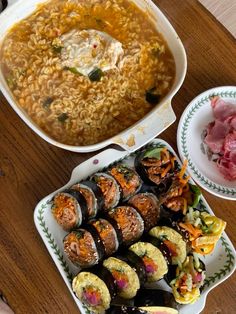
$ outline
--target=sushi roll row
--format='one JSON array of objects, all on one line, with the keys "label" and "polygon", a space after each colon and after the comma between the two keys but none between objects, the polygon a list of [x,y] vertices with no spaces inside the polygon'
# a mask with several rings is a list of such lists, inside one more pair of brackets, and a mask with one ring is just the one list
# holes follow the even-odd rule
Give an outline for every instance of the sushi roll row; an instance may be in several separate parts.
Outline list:
[{"label": "sushi roll row", "polygon": [[137,193],[142,186],[142,182],[139,176],[135,170],[125,165],[120,164],[113,167],[106,173],[96,173],[88,180],[74,185],[66,190],[56,194],[52,201],[52,213],[57,222],[65,231],[69,231],[94,218],[100,213],[106,212],[118,205],[120,201],[124,202]]},{"label": "sushi roll row", "polygon": [[85,181],[74,185],[69,189],[62,192],[57,193],[54,197],[52,201],[52,213],[54,217],[57,222],[65,231],[69,231],[80,226],[83,223],[90,219],[96,217],[97,213],[103,208],[104,202],[103,196],[101,191],[98,186],[94,182],[90,181]]},{"label": "sushi roll row", "polygon": [[[178,306],[173,297],[172,293],[166,291],[150,289],[139,289],[136,297],[128,301],[130,305],[126,306],[119,303],[125,303],[125,300],[121,298],[116,299],[117,285],[111,272],[101,265],[98,269],[91,272],[84,271],[79,273],[73,280],[72,284],[72,288],[75,294],[88,309],[91,313],[100,314],[131,314],[129,313],[140,314],[156,313],[165,314],[178,314],[177,310]],[[125,289],[128,294],[133,295],[134,289],[138,287],[137,278],[135,277],[135,273],[129,265],[118,261],[110,260],[108,264],[112,263],[119,267],[120,273],[123,271],[123,276],[126,280],[125,272],[126,270],[129,277],[134,280],[133,284],[129,282],[130,287]],[[124,279],[118,279],[120,283],[121,281],[126,282]],[[111,307],[111,302],[114,304]],[[112,273],[115,273],[114,269]]]},{"label": "sushi roll row", "polygon": [[[114,283],[117,295],[122,298],[127,299],[133,299],[137,294],[140,288],[147,282],[154,282],[163,278],[168,274],[168,270],[170,265],[182,264],[186,258],[186,244],[178,232],[168,227],[155,227],[150,230],[149,240],[156,239],[153,243],[141,241],[131,245],[125,253],[110,257],[104,260],[101,267],[107,269],[112,276]],[[95,304],[89,301],[87,297],[86,301],[81,294],[85,289],[83,276],[85,272],[89,278],[90,271],[82,272],[75,277],[73,284],[73,290],[80,300],[86,304],[94,313],[101,313]],[[162,252],[162,243],[166,244],[166,250],[168,250],[171,257],[170,262],[166,259]],[[92,267],[91,272],[91,279],[88,285],[88,289],[91,289],[91,284],[93,281],[94,273]],[[103,285],[100,285],[99,295],[103,295]],[[104,310],[108,309],[106,302],[103,302]],[[110,301],[113,297],[109,294],[108,294]],[[96,275],[101,279],[98,271]],[[94,303],[98,304],[97,301]]]},{"label": "sushi roll row", "polygon": [[108,259],[104,260],[103,265],[99,266],[97,270],[85,271],[80,272],[73,280],[72,284],[72,288],[75,294],[88,309],[93,313],[105,313],[106,310],[110,308],[111,301],[117,294],[121,297],[129,299],[134,297],[140,287],[140,283],[138,275],[135,269],[126,262],[121,259],[113,257],[109,257]]},{"label": "sushi roll row", "polygon": [[[152,227],[156,226],[160,215],[160,210],[157,198],[151,193],[140,193],[130,198],[128,205],[119,206],[110,210],[101,218],[90,220],[84,227],[73,230],[64,238],[64,250],[70,260],[77,266],[84,268],[90,267],[100,262],[103,258],[111,255],[117,251],[120,245],[126,246],[126,247],[139,240],[145,231],[149,231]],[[130,206],[129,204],[133,205],[134,207]]]},{"label": "sushi roll row", "polygon": [[[145,232],[156,225],[159,218],[159,211],[156,209],[161,205],[169,210],[176,212],[180,211],[185,215],[189,207],[196,207],[201,194],[199,188],[188,183],[189,177],[183,177],[187,166],[186,163],[180,171],[177,167],[175,157],[166,148],[160,147],[150,148],[138,154],[135,159],[135,170],[127,165],[120,164],[110,167],[108,171],[94,174],[90,179],[74,185],[65,191],[56,194],[52,201],[52,212],[54,217],[58,223],[64,230],[69,231],[94,218],[101,214],[108,212],[119,205],[126,204],[136,208],[145,221]],[[145,188],[141,187],[144,180]],[[142,193],[137,193],[142,189]]]},{"label": "sushi roll row", "polygon": [[179,307],[174,298],[172,293],[163,290],[157,289],[149,289],[141,288],[138,292],[136,296],[129,304],[123,305],[118,304],[119,302],[112,301],[114,303],[106,313],[109,314],[153,314],[179,314],[178,309]]},{"label": "sushi roll row", "polygon": [[111,255],[116,252],[121,244],[125,246],[129,245],[140,239],[144,231],[144,222],[140,214],[135,209],[130,206],[119,206],[109,211],[104,218],[90,220],[83,228],[76,229],[67,234],[63,240],[64,246],[64,250],[68,257],[75,265],[83,268],[87,268],[99,263],[103,258]]}]

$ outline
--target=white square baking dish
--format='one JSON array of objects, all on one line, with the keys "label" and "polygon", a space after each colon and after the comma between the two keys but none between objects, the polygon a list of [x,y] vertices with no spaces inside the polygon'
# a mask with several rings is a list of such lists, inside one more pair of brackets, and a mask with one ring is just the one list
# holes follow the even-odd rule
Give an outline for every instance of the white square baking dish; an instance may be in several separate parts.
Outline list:
[{"label": "white square baking dish", "polygon": [[[28,126],[43,139],[56,146],[74,152],[90,152],[98,150],[112,144],[117,144],[126,150],[130,152],[134,151],[148,142],[163,131],[177,119],[171,106],[171,101],[173,97],[177,92],[181,86],[185,77],[187,66],[187,62],[185,50],[181,41],[174,29],[167,19],[155,4],[150,0],[131,0],[148,14],[155,24],[157,29],[164,37],[174,57],[176,68],[176,74],[174,83],[168,94],[162,99],[160,103],[156,106],[143,118],[127,129],[113,137],[96,144],[84,146],[73,146],[64,144],[56,141],[50,137],[35,124],[31,119],[17,104],[0,70],[0,88],[9,103],[15,111]],[[31,14],[36,8],[38,4],[45,2],[45,0],[33,0],[29,1],[19,0],[10,0],[8,3],[8,8],[0,14],[0,40],[4,38],[8,30],[17,22]]]}]

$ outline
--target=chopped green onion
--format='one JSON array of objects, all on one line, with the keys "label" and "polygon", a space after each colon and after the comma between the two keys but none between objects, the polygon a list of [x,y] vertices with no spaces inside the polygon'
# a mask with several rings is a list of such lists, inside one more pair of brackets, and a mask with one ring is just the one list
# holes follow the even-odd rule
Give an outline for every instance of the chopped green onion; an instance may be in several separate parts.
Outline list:
[{"label": "chopped green onion", "polygon": [[92,81],[100,81],[101,77],[104,75],[102,70],[98,68],[95,68],[95,69],[91,71],[88,75],[89,79]]},{"label": "chopped green onion", "polygon": [[61,46],[52,46],[54,52],[57,53],[61,53],[61,51],[63,47]]},{"label": "chopped green onion", "polygon": [[10,89],[14,89],[16,86],[16,80],[12,77],[8,77],[6,80],[8,85],[10,88]]},{"label": "chopped green onion", "polygon": [[69,71],[73,73],[74,74],[76,74],[81,76],[84,74],[82,74],[78,71],[76,67],[65,67],[64,69]]}]

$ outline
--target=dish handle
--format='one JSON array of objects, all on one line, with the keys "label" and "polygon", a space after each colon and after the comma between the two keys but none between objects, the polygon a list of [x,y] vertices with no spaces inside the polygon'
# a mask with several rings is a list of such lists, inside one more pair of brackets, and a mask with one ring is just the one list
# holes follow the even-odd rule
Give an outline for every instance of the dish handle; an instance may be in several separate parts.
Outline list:
[{"label": "dish handle", "polygon": [[171,105],[171,100],[168,100],[166,103],[162,104],[145,118],[141,121],[135,126],[117,137],[114,138],[113,143],[118,145],[130,153],[135,151],[146,144],[162,132],[167,128],[173,123],[175,122],[176,118],[175,114]]}]

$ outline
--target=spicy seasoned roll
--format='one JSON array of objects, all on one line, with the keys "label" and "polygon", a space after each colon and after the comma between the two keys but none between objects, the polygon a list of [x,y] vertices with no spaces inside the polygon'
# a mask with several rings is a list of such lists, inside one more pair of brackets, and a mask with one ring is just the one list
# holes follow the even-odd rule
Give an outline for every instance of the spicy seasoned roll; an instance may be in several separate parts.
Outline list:
[{"label": "spicy seasoned roll", "polygon": [[136,241],[142,236],[144,229],[144,223],[142,218],[138,212],[133,208],[129,206],[120,206],[113,209],[112,209],[108,212],[108,216],[115,221],[119,230],[121,231],[123,243],[126,245],[128,245]]},{"label": "spicy seasoned roll", "polygon": [[176,264],[183,263],[186,257],[186,243],[178,232],[171,228],[164,226],[159,226],[152,228],[149,233],[152,236],[156,238],[160,241],[160,246],[162,242],[169,251],[171,258],[171,264],[175,265]]},{"label": "spicy seasoned roll", "polygon": [[87,217],[87,206],[86,201],[82,194],[78,191],[71,190],[67,190],[56,194],[52,201],[53,202],[52,207],[52,213],[57,222],[64,230],[69,231],[74,228],[79,227],[82,223]]},{"label": "spicy seasoned roll", "polygon": [[75,294],[88,309],[93,313],[100,314],[104,314],[109,307],[110,307],[110,303],[115,294],[116,287],[114,280],[109,271],[105,268],[101,266],[100,270],[95,273],[82,271],[73,280],[72,284],[72,288]]},{"label": "spicy seasoned roll", "polygon": [[109,259],[104,260],[103,265],[105,267],[110,271],[115,280],[118,290],[118,295],[126,299],[130,299],[134,297],[140,287],[140,284],[138,276],[134,269],[131,267],[125,262],[117,258],[111,257],[107,258]]},{"label": "spicy seasoned roll", "polygon": [[120,197],[120,188],[118,184],[115,179],[111,176],[105,173],[96,173],[96,174],[92,176],[91,180],[95,182],[102,192],[104,200],[104,209],[107,210],[114,207],[119,203]]},{"label": "spicy seasoned roll", "polygon": [[109,173],[113,176],[120,186],[122,191],[122,200],[125,201],[127,200],[136,193],[138,192],[138,191],[141,187],[142,183],[140,178],[136,171],[126,165],[121,164],[116,166],[112,167]]},{"label": "spicy seasoned roll", "polygon": [[150,193],[139,193],[130,198],[128,202],[128,203],[137,210],[142,217],[144,221],[145,229],[145,231],[149,231],[152,227],[156,226],[160,215],[160,208],[157,197],[154,194]]},{"label": "spicy seasoned roll", "polygon": [[128,249],[130,250],[142,258],[143,262],[145,266],[147,277],[148,282],[153,282],[162,279],[167,272],[168,272],[168,268],[167,263],[164,257],[159,249],[153,245],[149,243],[145,242],[138,242],[134,244]]},{"label": "spicy seasoned roll", "polygon": [[104,219],[100,219],[90,221],[90,223],[97,231],[103,243],[105,250],[106,257],[107,256],[109,256],[118,250],[119,244],[118,238],[115,230],[111,223]]},{"label": "spicy seasoned roll", "polygon": [[82,194],[86,201],[88,210],[88,219],[96,217],[97,214],[100,209],[102,209],[104,203],[103,196],[103,195],[100,189],[94,182],[90,181],[83,181],[80,183],[76,184],[71,187],[71,189],[79,191]]},{"label": "spicy seasoned roll", "polygon": [[138,154],[135,159],[135,167],[137,171],[143,180],[147,183],[153,185],[158,185],[164,181],[170,174],[172,174],[175,168],[175,158],[166,148],[162,147],[156,147],[154,148],[152,147]]},{"label": "spicy seasoned roll", "polygon": [[64,250],[71,262],[77,266],[84,268],[90,267],[98,263],[103,256],[103,252],[102,250],[101,243],[99,243],[99,239],[95,240],[91,233],[84,229],[79,229],[73,231],[66,235],[63,241],[64,246]]}]

